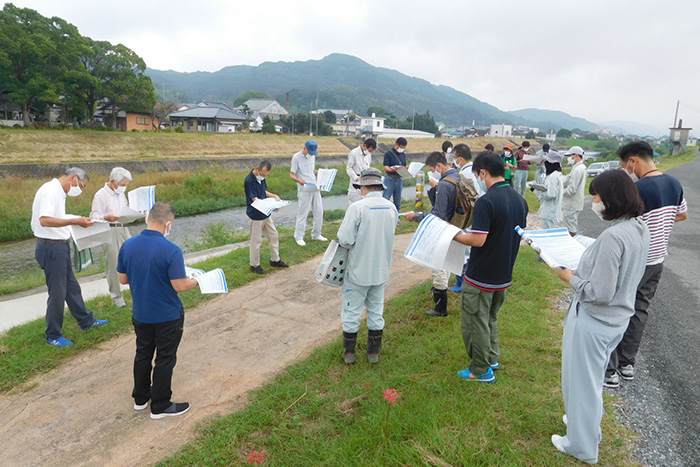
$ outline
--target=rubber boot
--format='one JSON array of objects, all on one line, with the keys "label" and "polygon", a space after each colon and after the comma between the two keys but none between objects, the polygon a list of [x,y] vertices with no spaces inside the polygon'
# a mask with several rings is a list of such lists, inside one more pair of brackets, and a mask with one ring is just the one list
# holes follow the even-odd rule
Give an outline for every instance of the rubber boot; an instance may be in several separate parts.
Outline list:
[{"label": "rubber boot", "polygon": [[378,362],[381,345],[383,330],[368,330],[368,342],[367,351],[368,361],[373,364]]},{"label": "rubber boot", "polygon": [[461,285],[463,281],[463,279],[462,275],[458,275],[456,278],[456,285],[448,289],[449,290],[455,293],[461,293]]},{"label": "rubber boot", "polygon": [[430,316],[435,316],[444,317],[448,316],[447,307],[447,303],[448,297],[446,289],[440,290],[433,288],[433,297],[435,304],[434,309],[429,310],[424,313]]},{"label": "rubber boot", "polygon": [[355,358],[355,350],[357,338],[357,332],[351,333],[343,332],[343,359],[346,364],[354,364],[356,359]]}]

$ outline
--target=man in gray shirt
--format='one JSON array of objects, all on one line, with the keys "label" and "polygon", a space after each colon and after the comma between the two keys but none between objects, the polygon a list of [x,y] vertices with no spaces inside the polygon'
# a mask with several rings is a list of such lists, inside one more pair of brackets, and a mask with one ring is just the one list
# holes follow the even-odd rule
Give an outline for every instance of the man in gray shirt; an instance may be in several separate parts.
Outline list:
[{"label": "man in gray shirt", "polygon": [[312,240],[327,241],[322,235],[323,213],[322,199],[316,183],[315,157],[318,153],[317,141],[307,140],[303,149],[294,155],[291,162],[290,177],[297,183],[299,208],[297,213],[294,237],[298,245],[305,246],[304,238],[306,227],[306,222],[309,211],[313,211],[313,221]]}]

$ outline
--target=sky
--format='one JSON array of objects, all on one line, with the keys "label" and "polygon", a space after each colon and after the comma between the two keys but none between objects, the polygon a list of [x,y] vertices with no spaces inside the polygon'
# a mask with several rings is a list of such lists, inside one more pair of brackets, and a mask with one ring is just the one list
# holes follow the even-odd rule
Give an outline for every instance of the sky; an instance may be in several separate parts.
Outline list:
[{"label": "sky", "polygon": [[455,0],[439,2],[420,0],[357,0],[346,2],[323,0],[268,0],[261,2],[214,0],[156,2],[127,0],[108,2],[89,0],[13,0],[15,6],[35,9],[44,16],[58,16],[77,26],[83,36],[124,44],[142,57],[151,69],[183,71],[215,71],[231,65],[257,65],[263,62],[318,60],[332,53],[344,53],[358,57],[372,65],[391,69],[438,84],[447,85],[506,111],[533,108],[557,110],[601,124],[615,120],[647,124],[664,133],[673,125],[677,102],[684,127],[695,127],[694,135],[700,134],[700,8],[695,0],[656,1],[652,0],[589,0],[585,2],[554,0]]}]

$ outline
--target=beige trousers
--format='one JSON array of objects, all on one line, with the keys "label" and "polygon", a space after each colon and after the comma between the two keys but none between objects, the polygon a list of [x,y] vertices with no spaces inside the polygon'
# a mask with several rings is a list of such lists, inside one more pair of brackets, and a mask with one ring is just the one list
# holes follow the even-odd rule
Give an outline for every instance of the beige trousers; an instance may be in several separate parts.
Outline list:
[{"label": "beige trousers", "polygon": [[264,232],[270,244],[271,252],[271,261],[275,262],[280,260],[279,251],[279,240],[278,232],[271,217],[261,220],[253,220],[249,218],[250,226],[250,265],[254,267],[260,265],[260,249],[262,242],[262,233]]},{"label": "beige trousers", "polygon": [[433,286],[437,290],[446,290],[448,285],[450,274],[448,271],[442,270],[432,269]]},{"label": "beige trousers", "polygon": [[110,242],[102,245],[103,254],[105,263],[106,277],[112,301],[123,299],[122,289],[119,280],[117,271],[118,255],[122,244],[131,237],[130,233],[126,227],[110,227]]}]

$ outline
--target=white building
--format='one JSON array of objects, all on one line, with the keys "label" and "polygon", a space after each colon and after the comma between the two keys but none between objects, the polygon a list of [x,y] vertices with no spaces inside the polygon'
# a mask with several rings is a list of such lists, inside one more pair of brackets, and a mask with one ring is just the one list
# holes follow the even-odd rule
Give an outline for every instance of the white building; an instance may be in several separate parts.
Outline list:
[{"label": "white building", "polygon": [[490,126],[489,137],[503,137],[508,138],[512,137],[512,126],[503,124],[492,124]]},{"label": "white building", "polygon": [[385,117],[378,117],[373,113],[371,117],[359,117],[360,121],[359,128],[359,133],[362,135],[366,135],[371,136],[375,138],[382,137],[385,131],[384,125],[385,121]]},{"label": "white building", "polygon": [[545,137],[545,139],[549,142],[554,143],[556,140],[556,131],[555,133],[554,129],[550,129],[547,133]]},{"label": "white building", "polygon": [[389,138],[394,140],[400,137],[416,139],[435,138],[435,135],[431,133],[417,130],[386,128],[382,136],[384,138]]}]

